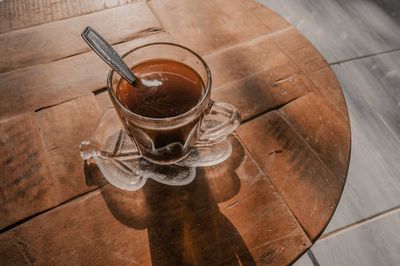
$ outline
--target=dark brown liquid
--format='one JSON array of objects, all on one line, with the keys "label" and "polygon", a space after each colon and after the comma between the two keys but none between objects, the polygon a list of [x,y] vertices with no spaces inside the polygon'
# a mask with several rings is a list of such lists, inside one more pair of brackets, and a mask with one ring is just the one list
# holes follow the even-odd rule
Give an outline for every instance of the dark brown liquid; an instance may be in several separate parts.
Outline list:
[{"label": "dark brown liquid", "polygon": [[[205,91],[202,79],[195,70],[184,64],[176,61],[164,59],[157,59],[143,62],[133,67],[132,70],[141,80],[145,79],[155,81],[160,86],[147,86],[139,82],[138,86],[133,87],[123,79],[120,80],[116,93],[119,101],[131,111],[142,116],[153,118],[164,118],[177,116],[188,111],[197,105],[202,97]],[[131,136],[135,138],[138,146],[146,158],[154,161],[167,163],[175,161],[183,157],[188,151],[191,145],[184,145],[187,143],[194,143],[196,140],[196,128],[201,117],[197,117],[196,119],[179,127],[175,127],[169,130],[162,130],[142,128],[129,121],[125,120],[125,124]],[[150,138],[153,145],[148,142]],[[153,151],[152,146],[157,150]],[[164,148],[168,145],[168,149]],[[143,132],[147,137],[142,134]]]},{"label": "dark brown liquid", "polygon": [[[119,84],[117,91],[118,100],[131,111],[142,116],[154,118],[163,118],[177,116],[186,112],[196,106],[203,94],[204,90],[204,86],[201,77],[190,67],[182,63],[176,61],[164,59],[155,59],[146,61],[133,67],[132,69],[142,82],[138,82],[136,86],[132,87],[129,83],[122,79]],[[157,86],[145,86],[148,82],[157,84]]]}]

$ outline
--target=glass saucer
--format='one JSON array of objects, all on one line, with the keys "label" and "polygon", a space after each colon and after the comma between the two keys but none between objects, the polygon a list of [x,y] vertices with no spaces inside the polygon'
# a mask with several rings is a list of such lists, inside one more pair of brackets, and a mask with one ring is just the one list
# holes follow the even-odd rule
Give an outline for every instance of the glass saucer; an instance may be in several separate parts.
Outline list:
[{"label": "glass saucer", "polygon": [[196,172],[196,167],[212,166],[220,163],[229,158],[232,152],[232,147],[229,141],[225,138],[217,143],[210,145],[203,145],[198,147],[192,148],[191,152],[183,160],[171,165],[159,165],[142,158],[137,149],[135,144],[126,133],[121,123],[115,110],[111,108],[106,110],[100,119],[90,141],[83,141],[80,146],[81,152],[81,158],[84,160],[94,160],[105,178],[114,186],[124,190],[134,191],[139,189],[144,186],[148,178],[167,185],[176,186],[180,186],[188,184],[195,178]]}]

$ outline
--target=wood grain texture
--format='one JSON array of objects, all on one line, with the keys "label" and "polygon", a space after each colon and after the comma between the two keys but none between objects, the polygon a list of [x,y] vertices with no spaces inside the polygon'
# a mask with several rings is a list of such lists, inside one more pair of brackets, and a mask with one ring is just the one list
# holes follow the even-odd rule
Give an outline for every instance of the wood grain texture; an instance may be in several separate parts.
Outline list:
[{"label": "wood grain texture", "polygon": [[84,174],[84,164],[79,155],[79,145],[81,141],[89,139],[101,114],[94,95],[90,95],[49,108],[43,109],[35,114],[37,118],[49,163],[54,182],[57,189],[60,202],[64,201],[95,188],[86,184]]},{"label": "wood grain texture", "polygon": [[[210,66],[214,77],[213,99],[233,103],[241,110],[247,123],[238,130],[250,151],[250,155],[235,138],[231,138],[234,144],[234,152],[231,158],[219,166],[197,169],[196,181],[184,187],[169,187],[150,181],[138,192],[124,192],[107,185],[93,192],[66,203],[21,224],[0,235],[0,258],[8,264],[34,263],[39,264],[142,264],[166,265],[181,264],[236,265],[272,264],[279,265],[290,263],[308,248],[330,219],[343,187],[344,179],[331,173],[329,169],[344,167],[344,161],[326,163],[342,150],[334,145],[347,135],[339,135],[334,140],[327,140],[322,136],[329,133],[334,122],[346,128],[347,115],[339,85],[326,62],[303,36],[273,12],[250,0],[233,0],[228,5],[223,1],[162,1],[154,0],[149,3],[140,3],[6,33],[10,35],[43,27],[66,25],[69,30],[74,28],[69,23],[93,16],[113,36],[120,37],[121,33],[114,29],[126,18],[117,17],[110,23],[99,15],[129,7],[144,6],[150,17],[133,19],[156,22],[158,28],[146,28],[133,37],[126,29],[126,38],[116,40],[115,48],[122,53],[149,41],[168,40],[186,45],[203,55]],[[108,67],[92,53],[73,46],[79,55],[55,49],[53,43],[46,52],[33,59],[33,66],[16,69],[0,74],[0,119],[36,110],[35,118],[39,125],[46,156],[60,202],[70,199],[105,183],[96,166],[80,162],[78,151],[79,142],[89,136],[98,116],[110,103],[106,92],[99,93],[105,86]],[[305,127],[297,111],[307,107],[308,115],[317,112],[330,119],[323,123],[318,119],[307,120],[311,127]],[[311,100],[318,100],[321,105],[311,106]],[[271,109],[281,110],[259,116]],[[333,148],[330,154],[323,146]]]},{"label": "wood grain texture", "polygon": [[0,164],[0,178],[1,182],[0,191],[0,229],[1,229],[37,212],[42,211],[54,205],[58,200],[54,184],[49,170],[40,136],[34,118],[29,114],[11,119],[0,123],[0,145],[1,149]]},{"label": "wood grain texture", "polygon": [[[274,35],[267,34],[251,40],[219,50],[206,56],[205,59],[211,70],[213,75],[213,86],[217,91],[219,86],[220,87],[229,83],[256,75],[260,72],[272,70],[277,67],[289,64],[290,60],[271,39]],[[285,35],[287,31],[282,31],[279,35]]]},{"label": "wood grain texture", "polygon": [[[42,65],[20,69],[0,74],[0,108],[0,119],[50,106],[84,95],[90,95],[92,90],[93,91],[106,87],[106,81],[109,68],[93,51]],[[136,39],[116,45],[115,48],[119,53],[124,53],[142,44],[163,40],[168,37],[165,33],[149,35],[145,34]],[[12,108],[18,104],[19,108]]]},{"label": "wood grain texture", "polygon": [[325,60],[311,44],[296,30],[290,29],[284,34],[279,34],[273,37],[272,39],[296,66],[311,80],[314,85],[313,90],[319,93],[322,97],[326,99],[326,104],[330,106],[333,111],[338,113],[342,118],[348,122],[348,116],[346,106],[341,88],[332,70]]},{"label": "wood grain texture", "polygon": [[156,31],[160,29],[159,23],[145,3],[137,3],[90,14],[37,26],[0,34],[0,73],[21,67],[44,63],[91,50],[88,46],[82,39],[80,35],[83,30],[86,26],[90,25],[100,33],[109,43],[114,44],[129,40],[145,32]]},{"label": "wood grain texture", "polygon": [[236,82],[232,82],[215,90],[212,94],[212,100],[221,101],[230,103],[236,106],[241,114],[241,118],[245,121],[250,119],[262,113],[279,107],[302,96],[310,91],[310,89],[307,85],[307,79],[302,75],[292,71],[294,70],[291,65],[283,65],[267,71],[263,71],[253,76],[250,76]]},{"label": "wood grain texture", "polygon": [[[400,147],[398,134],[399,118],[398,70],[399,53],[390,53],[386,55],[379,55],[360,60],[352,60],[358,57],[400,48],[399,29],[399,2],[394,0],[348,1],[273,1],[265,0],[264,2],[297,26],[331,63],[343,60],[351,61],[333,67],[344,89],[352,127],[352,153],[347,183],[337,210],[326,232],[337,230],[398,206],[400,201],[399,181],[400,171],[398,160]],[[383,236],[388,227],[395,233],[395,227],[381,224],[374,227],[374,233],[360,230],[356,237],[352,237],[358,228],[344,231],[338,238],[336,248],[321,243],[322,249],[312,249],[322,265],[348,265],[352,264],[369,265],[398,264],[399,256],[394,256],[390,247],[396,246],[396,239]],[[323,85],[327,76],[321,73],[318,85]],[[357,250],[353,254],[353,249],[345,250],[347,246],[355,246]],[[365,248],[370,243],[380,243],[374,247]],[[343,242],[348,244],[337,249]],[[381,249],[382,244],[390,248]]]},{"label": "wood grain texture", "polygon": [[130,192],[120,190],[108,185],[97,191],[46,213],[1,235],[0,256],[5,264],[19,264],[25,262],[43,263],[102,264],[180,265],[184,264],[199,265],[214,265],[224,263],[228,265],[240,263],[244,265],[266,264],[277,265],[287,264],[294,260],[294,255],[304,251],[310,244],[308,238],[264,175],[235,138],[231,138],[234,148],[232,157],[220,165],[199,170],[194,183],[181,187],[172,187],[148,181],[142,190]]},{"label": "wood grain texture", "polygon": [[266,174],[271,180],[277,191],[281,194],[285,201],[309,236],[311,240],[315,239],[327,224],[336,206],[341,194],[345,180],[337,177],[331,173],[310,148],[282,118],[278,112],[274,111],[250,121],[239,128],[237,132],[244,143]]},{"label": "wood grain texture", "polygon": [[[244,0],[231,0],[228,6],[224,0],[210,1],[211,0],[203,1],[198,0],[190,1],[186,1],[182,0],[178,1],[152,0],[149,4],[160,20],[164,29],[172,34],[178,42],[189,47],[202,54],[207,54],[217,49],[242,42],[256,37],[260,35],[276,31],[288,27],[287,22],[269,10],[265,9],[259,12],[258,9],[263,8],[259,4]],[[188,16],[189,12],[192,15]]]},{"label": "wood grain texture", "polygon": [[295,128],[296,132],[301,136],[330,170],[334,174],[341,179],[345,180],[348,169],[350,157],[350,129],[347,119],[345,119],[329,107],[329,105],[321,96],[314,92],[312,92],[282,107],[279,111],[286,121]]},{"label": "wood grain texture", "polygon": [[329,167],[330,171],[340,178],[344,179],[347,173],[350,153],[350,129],[346,105],[342,91],[332,71],[325,61],[303,36],[294,30],[289,30],[286,34],[282,34],[274,36],[273,40],[292,61],[308,79],[307,85],[313,92],[305,97],[293,102],[282,108],[281,113],[285,118],[317,154],[322,161]]},{"label": "wood grain texture", "polygon": [[324,68],[327,64],[325,60],[303,35],[293,28],[287,30],[287,34],[279,34],[274,36],[273,40],[287,55],[302,71],[306,73],[310,73]]},{"label": "wood grain texture", "polygon": [[[400,238],[398,233],[400,229],[400,210],[388,214],[362,224],[347,231],[317,242],[313,247],[313,252],[321,265],[368,265],[397,265],[399,262],[399,256]],[[350,249],[348,244],[343,243],[352,244]]]},{"label": "wood grain texture", "polygon": [[400,48],[400,19],[399,15],[400,5],[397,0],[368,0],[364,1],[360,0],[322,0],[318,1],[298,0],[287,0],[283,1],[265,0],[258,0],[278,13],[288,19],[290,23],[297,27],[319,50],[330,63],[382,52]]},{"label": "wood grain texture", "polygon": [[18,1],[0,1],[0,33],[32,26],[49,22],[68,18],[99,11],[123,5],[136,2],[141,0],[88,0],[84,1],[70,0],[22,0]]},{"label": "wood grain texture", "polygon": [[398,73],[397,73],[399,53],[387,55],[381,55],[367,59],[341,64],[334,67],[338,77],[344,89],[349,110],[352,129],[352,154],[348,177],[348,182],[344,191],[343,200],[327,231],[331,231],[367,218],[398,206],[400,201],[400,166],[398,162],[400,157],[400,146],[398,124],[399,107],[394,104],[400,100],[397,88]]},{"label": "wood grain texture", "polygon": [[[266,35],[219,51],[206,56],[205,59],[209,65],[213,74],[213,79],[215,99],[236,103],[247,119],[258,113],[285,103],[303,94],[310,85],[304,75],[298,74],[300,71],[271,39],[271,35]],[[0,94],[5,100],[0,103],[1,116],[7,116],[26,111],[34,110],[49,105],[65,101],[72,98],[90,93],[105,86],[108,67],[93,53],[82,54],[47,64],[21,69],[0,75],[2,78]],[[115,46],[117,50],[122,53],[143,43],[155,41],[173,39],[169,35],[163,33],[152,35]],[[10,107],[18,101],[21,107],[17,109]],[[65,80],[65,76],[74,77]],[[286,34],[286,30],[278,34]],[[258,100],[254,103],[254,97]],[[264,60],[259,59],[260,55]],[[64,82],[59,81],[64,78]],[[19,95],[18,100],[15,95]]]},{"label": "wood grain texture", "polygon": [[326,66],[322,68],[307,74],[307,76],[313,83],[316,86],[315,89],[323,98],[327,100],[327,104],[332,110],[336,112],[340,115],[343,120],[349,123],[348,111],[346,105],[345,98],[341,86],[338,81],[336,75],[333,71],[330,66],[326,65]]},{"label": "wood grain texture", "polygon": [[234,104],[241,112],[242,118],[246,120],[260,113],[284,104],[306,93],[310,90],[310,83],[304,75],[300,73],[300,69],[294,65],[286,55],[271,39],[277,35],[286,34],[286,31],[272,36],[268,34],[246,42],[224,49],[220,50],[205,57],[206,60],[213,74],[213,87],[212,98],[215,100],[228,102]]}]

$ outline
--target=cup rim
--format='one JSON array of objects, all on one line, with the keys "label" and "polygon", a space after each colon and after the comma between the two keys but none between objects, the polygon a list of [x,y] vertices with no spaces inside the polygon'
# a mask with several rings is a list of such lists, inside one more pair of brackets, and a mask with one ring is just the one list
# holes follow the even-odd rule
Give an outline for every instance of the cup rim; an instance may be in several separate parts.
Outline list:
[{"label": "cup rim", "polygon": [[135,51],[149,46],[166,45],[178,47],[187,51],[197,57],[203,65],[206,71],[207,75],[207,83],[206,90],[202,97],[195,106],[186,112],[181,114],[177,116],[173,116],[164,118],[156,118],[148,117],[137,114],[133,112],[127,108],[118,100],[112,87],[112,79],[115,71],[112,69],[108,72],[107,83],[107,89],[111,97],[112,101],[128,115],[136,119],[146,122],[154,123],[155,122],[171,122],[180,120],[188,117],[202,109],[204,103],[209,97],[211,89],[212,83],[212,79],[211,72],[207,64],[203,58],[199,54],[188,48],[182,45],[170,42],[154,42],[146,44],[134,48],[128,51],[121,56],[123,58]]}]

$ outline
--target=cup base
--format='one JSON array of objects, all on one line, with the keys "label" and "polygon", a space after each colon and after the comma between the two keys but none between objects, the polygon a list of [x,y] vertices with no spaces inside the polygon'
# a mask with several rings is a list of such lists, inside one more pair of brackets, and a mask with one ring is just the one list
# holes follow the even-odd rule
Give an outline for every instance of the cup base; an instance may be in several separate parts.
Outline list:
[{"label": "cup base", "polygon": [[93,135],[90,141],[85,141],[81,143],[81,157],[85,160],[94,160],[102,173],[109,183],[116,187],[124,190],[133,191],[140,189],[146,182],[150,178],[165,185],[178,186],[186,185],[193,181],[196,175],[196,167],[202,167],[215,165],[224,161],[229,158],[232,152],[232,147],[228,139],[224,139],[212,145],[206,146],[194,147],[184,159],[176,163],[168,165],[160,165],[149,161],[141,157],[135,145],[126,133],[114,109],[111,108],[106,110],[100,119]]}]

